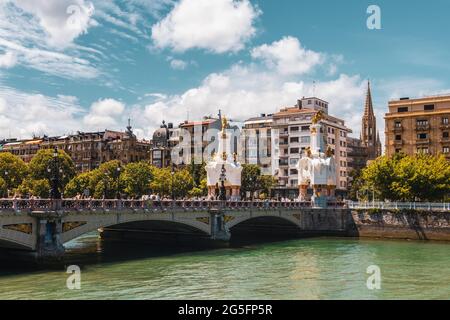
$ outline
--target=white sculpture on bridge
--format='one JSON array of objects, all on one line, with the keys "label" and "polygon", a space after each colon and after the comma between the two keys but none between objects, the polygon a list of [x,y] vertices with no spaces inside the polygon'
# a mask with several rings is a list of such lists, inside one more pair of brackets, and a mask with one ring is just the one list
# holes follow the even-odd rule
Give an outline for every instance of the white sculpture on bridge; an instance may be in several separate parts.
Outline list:
[{"label": "white sculpture on bridge", "polygon": [[208,193],[208,197],[215,199],[219,197],[221,186],[222,188],[222,179],[225,187],[226,198],[233,200],[240,200],[240,195],[242,168],[241,164],[237,160],[237,154],[232,152],[231,135],[227,134],[226,130],[228,129],[228,122],[226,118],[222,116],[222,130],[218,135],[219,141],[218,148],[218,152],[214,154],[211,160],[206,164]]},{"label": "white sculpture on bridge", "polygon": [[[336,167],[335,160],[332,149],[328,146],[325,151],[324,128],[321,123],[324,114],[320,110],[314,117],[312,121],[311,132],[311,138],[310,147],[306,149],[306,153],[299,161],[297,165],[299,181],[299,196],[301,201],[307,201],[312,200],[314,205],[320,207],[326,207],[328,200],[334,199],[336,186]],[[313,195],[311,199],[308,195],[308,188],[313,187]]]}]

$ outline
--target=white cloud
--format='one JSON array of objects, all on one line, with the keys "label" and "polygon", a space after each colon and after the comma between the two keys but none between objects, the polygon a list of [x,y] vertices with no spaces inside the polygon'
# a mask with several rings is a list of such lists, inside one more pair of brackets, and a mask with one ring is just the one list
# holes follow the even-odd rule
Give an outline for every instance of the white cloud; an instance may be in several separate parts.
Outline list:
[{"label": "white cloud", "polygon": [[36,17],[40,25],[48,36],[47,40],[49,44],[55,47],[66,47],[72,43],[77,37],[87,32],[94,10],[93,4],[84,0],[10,0],[18,7],[31,14]]},{"label": "white cloud", "polygon": [[108,127],[113,127],[117,125],[117,119],[121,116],[125,109],[125,105],[121,102],[113,99],[101,99],[91,105],[89,114],[84,117],[83,122],[86,125],[92,128],[96,128],[100,130],[106,129]]},{"label": "white cloud", "polygon": [[0,86],[0,137],[4,138],[7,137],[30,138],[34,135],[56,135],[66,133],[77,130],[79,123],[76,118],[76,115],[81,113],[82,109],[75,98],[71,98],[62,96],[58,97],[50,97],[39,94],[28,94],[8,87]]},{"label": "white cloud", "polygon": [[217,53],[222,53],[230,51],[235,52],[244,48],[246,42],[255,35],[256,30],[253,24],[256,18],[260,15],[260,11],[247,0],[181,0],[165,18],[161,21],[152,26],[152,38],[157,48],[170,48],[176,51],[184,51],[194,48],[203,49]]},{"label": "white cloud", "polygon": [[14,52],[9,51],[2,55],[0,55],[0,68],[10,68],[15,66],[17,62],[17,58]]},{"label": "white cloud", "polygon": [[314,94],[330,102],[330,113],[347,120],[347,124],[351,129],[355,128],[358,132],[360,125],[360,118],[363,112],[364,89],[365,85],[359,76],[340,75],[335,80],[319,83],[314,86],[311,82],[301,79],[294,81],[289,81],[275,73],[260,70],[253,66],[236,65],[221,73],[214,73],[205,78],[202,84],[179,95],[172,95],[145,106],[143,110],[136,111],[136,116],[140,111],[139,124],[153,129],[158,127],[162,120],[173,122],[177,124],[185,120],[188,110],[191,119],[200,119],[206,115],[215,115],[220,108],[227,116],[236,121],[241,122],[248,118],[256,116],[262,113],[273,113],[279,111],[280,107],[293,106],[297,100],[303,96],[310,96]]},{"label": "white cloud", "polygon": [[[61,3],[69,3],[65,0],[57,3],[53,1],[47,2],[40,1],[36,5],[36,9],[29,8],[31,2],[23,0],[13,1],[9,0],[5,1],[0,1],[0,50],[10,52],[16,59],[16,63],[27,68],[32,68],[53,75],[66,78],[96,78],[100,73],[97,69],[89,60],[95,58],[95,55],[101,55],[100,51],[72,44],[62,52],[61,48],[55,48],[48,45],[56,35],[52,36],[45,30],[41,24],[46,21],[44,25],[55,26],[57,21],[61,20],[61,14],[55,14],[54,20],[49,18],[45,20],[45,15],[41,14],[42,18],[38,18],[38,13],[33,14],[27,11],[23,12],[24,8],[31,10],[39,10],[50,15],[54,11],[61,11]],[[70,35],[65,35],[68,42],[73,40]],[[81,58],[86,55],[89,58]],[[71,3],[82,3],[76,1]]]},{"label": "white cloud", "polygon": [[183,70],[187,68],[188,64],[188,63],[182,60],[176,59],[174,59],[170,61],[170,65],[172,69],[177,70]]},{"label": "white cloud", "polygon": [[99,72],[88,60],[67,55],[63,53],[36,48],[28,48],[16,43],[5,40],[0,38],[0,47],[6,48],[11,51],[17,61],[23,63],[25,67],[32,68],[48,74],[59,76],[65,78],[94,78],[98,76]]},{"label": "white cloud", "polygon": [[276,41],[269,45],[265,44],[255,48],[252,50],[251,54],[254,59],[261,59],[266,65],[269,68],[277,70],[280,74],[287,75],[300,75],[310,72],[315,67],[323,63],[324,61],[324,55],[320,53],[305,49],[297,38],[293,37],[285,37],[280,40]]}]

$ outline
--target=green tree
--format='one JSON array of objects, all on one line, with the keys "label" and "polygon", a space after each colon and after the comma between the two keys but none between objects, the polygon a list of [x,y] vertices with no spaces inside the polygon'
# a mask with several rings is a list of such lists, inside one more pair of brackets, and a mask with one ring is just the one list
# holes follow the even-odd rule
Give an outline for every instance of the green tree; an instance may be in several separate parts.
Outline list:
[{"label": "green tree", "polygon": [[169,197],[171,196],[172,188],[172,173],[170,168],[154,168],[153,173],[153,179],[150,184],[150,187],[153,192],[163,197],[167,196]]},{"label": "green tree", "polygon": [[17,189],[18,192],[23,196],[34,196],[42,198],[49,198],[50,194],[50,191],[51,187],[49,181],[46,179],[35,180],[29,179],[25,179],[22,183]]},{"label": "green tree", "polygon": [[266,197],[270,197],[272,189],[276,187],[277,183],[277,179],[274,177],[270,175],[261,175],[259,178],[259,187],[260,191],[266,195]]},{"label": "green tree", "polygon": [[430,155],[425,155],[407,156],[402,154],[398,154],[391,158],[382,157],[371,163],[367,168],[363,169],[360,176],[356,182],[355,191],[359,188],[359,192],[363,194],[375,191],[377,198],[381,200],[402,201],[441,201],[447,199],[450,194],[450,163],[446,160],[444,156],[437,157]]},{"label": "green tree", "polygon": [[208,195],[207,181],[206,177],[205,179],[201,180],[200,184],[196,186],[195,185],[189,193],[189,196],[194,197],[204,197]]},{"label": "green tree", "polygon": [[140,197],[150,193],[150,184],[152,180],[153,176],[153,167],[146,162],[139,162],[137,163],[131,163],[125,166],[124,170],[121,176],[121,181],[124,188],[124,192],[128,195],[134,197]]},{"label": "green tree", "polygon": [[193,189],[194,185],[194,181],[189,171],[185,169],[180,169],[182,170],[177,170],[174,175],[173,184],[172,186],[174,194],[176,198],[183,198],[188,196],[190,191]]},{"label": "green tree", "polygon": [[241,178],[241,196],[246,197],[247,192],[250,192],[252,199],[254,194],[254,193],[259,190],[260,190],[260,182],[261,170],[258,165],[248,164],[244,164],[243,167]]},{"label": "green tree", "polygon": [[[43,149],[38,151],[29,164],[30,176],[33,180],[39,180],[46,179],[50,184],[53,173],[52,170],[55,170],[54,166],[53,149]],[[65,185],[74,177],[76,173],[74,164],[71,158],[66,152],[62,150],[58,150],[57,162],[60,171],[59,175],[60,179],[60,188],[64,190]]]},{"label": "green tree", "polygon": [[65,188],[64,195],[68,197],[74,197],[79,194],[82,195],[84,194],[85,190],[89,190],[89,195],[95,194],[94,193],[95,188],[92,189],[92,184],[91,182],[95,173],[95,171],[96,170],[80,174],[75,177],[67,184]]},{"label": "green tree", "polygon": [[121,175],[123,171],[120,161],[114,160],[102,164],[99,168],[93,171],[91,176],[89,189],[95,198],[103,198],[104,196],[111,199],[116,197],[118,192],[123,192],[123,186],[121,180]]},{"label": "green tree", "polygon": [[8,152],[0,153],[0,177],[5,181],[7,190],[12,190],[18,187],[22,182],[28,174],[28,167],[23,160],[16,156]]},{"label": "green tree", "polygon": [[0,198],[5,198],[9,195],[7,194],[8,190],[7,185],[4,179],[0,177]]}]

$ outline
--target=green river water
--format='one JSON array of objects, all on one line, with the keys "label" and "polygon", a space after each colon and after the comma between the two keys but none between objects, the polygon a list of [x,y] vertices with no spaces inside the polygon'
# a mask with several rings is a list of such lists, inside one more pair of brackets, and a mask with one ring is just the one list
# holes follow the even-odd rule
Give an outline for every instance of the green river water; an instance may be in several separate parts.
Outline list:
[{"label": "green river water", "polygon": [[[63,269],[47,270],[23,270],[4,266],[0,267],[0,299],[450,299],[450,243],[364,240],[325,238],[295,240],[284,242],[253,245],[235,248],[195,252],[169,252],[148,247],[113,243],[108,244],[98,238],[95,233],[69,243],[67,264],[78,264],[81,268],[81,290],[69,290],[66,286],[67,275]],[[366,285],[367,277],[367,266],[376,265],[381,268],[381,290],[369,290]]]}]

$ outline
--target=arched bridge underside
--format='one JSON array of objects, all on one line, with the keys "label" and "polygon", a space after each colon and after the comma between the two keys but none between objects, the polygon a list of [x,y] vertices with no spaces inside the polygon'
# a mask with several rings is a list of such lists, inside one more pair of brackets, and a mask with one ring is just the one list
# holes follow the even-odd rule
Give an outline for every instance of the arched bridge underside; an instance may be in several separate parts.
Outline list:
[{"label": "arched bridge underside", "polygon": [[303,208],[281,209],[233,209],[223,210],[210,209],[182,210],[171,209],[161,210],[145,210],[141,209],[111,210],[102,209],[92,210],[76,210],[56,212],[40,212],[0,211],[0,247],[14,249],[34,251],[51,248],[59,246],[87,233],[100,229],[105,238],[134,239],[143,239],[148,238],[162,243],[191,245],[209,241],[226,242],[234,238],[247,237],[259,238],[264,237],[268,239],[272,236],[286,238],[312,234],[319,235],[334,234],[345,231],[347,210],[339,209],[332,210]]}]

